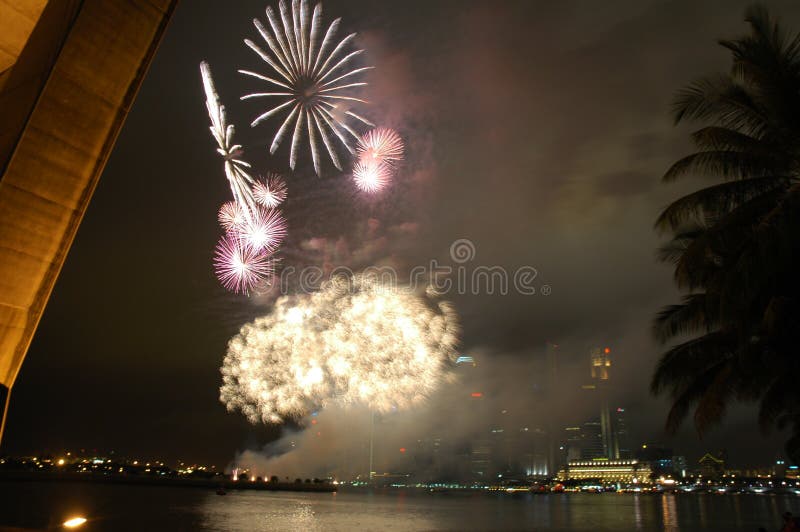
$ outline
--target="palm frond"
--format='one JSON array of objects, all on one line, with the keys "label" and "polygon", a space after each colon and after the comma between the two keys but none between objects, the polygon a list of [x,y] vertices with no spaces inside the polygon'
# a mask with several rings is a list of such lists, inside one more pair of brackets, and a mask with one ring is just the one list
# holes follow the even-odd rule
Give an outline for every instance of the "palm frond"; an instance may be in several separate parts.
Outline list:
[{"label": "palm frond", "polygon": [[651,382],[651,391],[657,395],[669,387],[674,390],[682,388],[708,369],[732,357],[736,347],[734,334],[729,331],[714,331],[697,338],[684,342],[673,347],[663,354],[658,363]]},{"label": "palm frond", "polygon": [[709,333],[717,321],[717,313],[718,298],[714,295],[703,293],[685,295],[681,304],[664,307],[657,315],[652,328],[653,334],[658,341],[663,343],[676,336],[700,332]]},{"label": "palm frond", "polygon": [[688,222],[695,222],[706,214],[719,217],[730,212],[736,207],[762,194],[787,186],[791,182],[785,177],[768,176],[743,179],[721,183],[707,187],[682,197],[675,201],[664,209],[655,222],[656,229],[663,231],[669,229],[673,230]]}]

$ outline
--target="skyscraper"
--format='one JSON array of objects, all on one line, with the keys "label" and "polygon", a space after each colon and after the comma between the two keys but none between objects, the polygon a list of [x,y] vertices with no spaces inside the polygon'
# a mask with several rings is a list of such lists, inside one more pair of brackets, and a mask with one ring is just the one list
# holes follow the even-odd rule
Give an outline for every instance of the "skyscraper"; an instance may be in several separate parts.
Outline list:
[{"label": "skyscraper", "polygon": [[611,362],[610,355],[611,351],[609,347],[601,348],[597,347],[590,351],[591,375],[600,408],[599,417],[601,432],[601,438],[604,456],[610,459],[619,459],[619,449],[616,435],[610,412],[608,398],[608,391]]},{"label": "skyscraper", "polygon": [[560,435],[556,428],[558,425],[555,416],[556,409],[554,403],[558,395],[556,392],[558,381],[559,349],[559,345],[548,341],[546,344],[545,360],[547,368],[547,377],[545,391],[545,397],[549,407],[546,419],[544,420],[547,434],[547,473],[553,475],[561,466],[558,452]]},{"label": "skyscraper", "polygon": [[633,457],[628,431],[625,419],[625,408],[617,407],[613,413],[612,420],[614,427],[614,435],[617,443],[618,455],[618,459],[629,459]]}]

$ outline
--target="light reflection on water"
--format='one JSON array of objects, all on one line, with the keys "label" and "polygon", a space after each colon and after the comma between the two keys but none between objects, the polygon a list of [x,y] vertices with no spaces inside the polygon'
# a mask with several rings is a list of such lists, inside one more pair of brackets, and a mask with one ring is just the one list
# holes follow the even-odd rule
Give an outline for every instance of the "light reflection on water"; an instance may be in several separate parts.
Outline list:
[{"label": "light reflection on water", "polygon": [[666,494],[661,497],[663,524],[663,530],[666,532],[675,532],[679,530],[677,515],[675,496],[674,494]]},{"label": "light reflection on water", "polygon": [[580,494],[518,495],[473,493],[435,493],[403,491],[303,493],[230,490],[226,496],[217,496],[214,490],[203,489],[79,483],[0,482],[0,527],[42,529],[55,527],[71,515],[84,515],[90,519],[82,531],[232,531],[330,531],[375,530],[381,532],[401,532],[423,530],[491,531],[498,530],[598,531],[659,530],[682,532],[700,530],[738,530],[779,529],[783,512],[800,513],[800,497],[791,495],[681,494],[672,495],[640,494]]},{"label": "light reflection on water", "polygon": [[401,531],[432,530],[506,530],[510,529],[574,531],[629,530],[662,530],[672,532],[706,530],[757,529],[761,526],[771,529],[780,522],[780,512],[797,508],[800,498],[771,496],[778,504],[770,504],[761,496],[700,494],[682,495],[597,494],[527,495],[512,498],[505,495],[471,494],[429,494],[422,492],[389,491],[376,493],[301,494],[266,492],[237,492],[222,498],[208,493],[202,505],[202,524],[204,529],[219,531],[253,530],[320,531],[356,530]]}]

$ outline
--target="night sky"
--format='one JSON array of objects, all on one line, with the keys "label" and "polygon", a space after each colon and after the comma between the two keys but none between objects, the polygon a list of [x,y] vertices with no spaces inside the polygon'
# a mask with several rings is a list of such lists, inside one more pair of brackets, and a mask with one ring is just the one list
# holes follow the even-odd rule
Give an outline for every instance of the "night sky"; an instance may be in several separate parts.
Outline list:
[{"label": "night sky", "polygon": [[[699,441],[690,424],[673,439],[661,433],[668,400],[649,396],[649,378],[661,348],[650,339],[649,324],[659,307],[677,301],[670,270],[653,258],[661,237],[651,228],[662,206],[704,183],[699,179],[663,186],[659,178],[674,160],[689,152],[689,126],[672,127],[668,108],[674,91],[699,76],[727,69],[730,59],[714,40],[745,33],[744,0],[668,1],[381,2],[325,0],[324,21],[341,16],[343,32],[357,31],[368,63],[378,66],[368,77],[370,106],[363,113],[398,129],[408,143],[407,163],[390,192],[368,201],[328,164],[324,178],[312,177],[306,149],[295,176],[289,176],[289,237],[283,257],[284,266],[323,262],[357,266],[373,263],[412,265],[448,261],[450,243],[464,237],[476,244],[475,265],[537,268],[536,286],[549,285],[550,295],[450,295],[463,321],[463,351],[490,365],[493,357],[541,359],[546,341],[560,344],[563,372],[559,393],[566,406],[588,375],[588,351],[597,344],[612,347],[614,400],[626,406],[636,442],[661,442],[693,457],[705,449],[727,448],[735,463],[768,463],[782,447],[782,435],[759,436],[752,408],[733,408],[725,424]],[[237,451],[260,446],[279,436],[279,427],[251,426],[239,413],[229,414],[218,400],[219,369],[228,339],[247,321],[268,311],[268,302],[230,295],[217,284],[210,263],[219,231],[215,211],[230,195],[210,134],[198,66],[208,59],[220,94],[250,161],[260,170],[288,171],[286,147],[270,158],[266,147],[277,124],[247,127],[260,108],[257,102],[240,102],[237,98],[255,85],[235,72],[240,68],[263,68],[241,39],[258,37],[250,19],[264,16],[265,0],[228,2],[195,0],[180,3],[120,136],[74,242],[14,388],[3,447],[5,453],[91,449],[154,458],[227,464]],[[765,3],[787,28],[800,30],[800,4],[790,0]],[[309,253],[309,243],[325,240],[328,252]]]}]

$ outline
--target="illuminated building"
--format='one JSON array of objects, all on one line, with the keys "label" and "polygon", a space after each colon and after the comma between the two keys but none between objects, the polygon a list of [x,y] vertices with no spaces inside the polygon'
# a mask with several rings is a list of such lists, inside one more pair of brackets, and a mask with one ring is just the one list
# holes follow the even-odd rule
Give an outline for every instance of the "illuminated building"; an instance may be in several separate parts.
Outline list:
[{"label": "illuminated building", "polygon": [[591,350],[590,354],[591,362],[591,376],[594,381],[607,381],[609,378],[609,369],[611,365],[610,354],[610,348],[607,347],[603,348],[598,347]]},{"label": "illuminated building", "polygon": [[558,480],[596,480],[605,484],[619,483],[623,484],[650,483],[651,470],[649,464],[635,460],[610,460],[603,458],[598,459],[571,461],[558,474]]},{"label": "illuminated building", "polygon": [[707,452],[698,462],[701,475],[708,478],[719,478],[725,473],[725,452],[721,451],[714,454]]},{"label": "illuminated building", "polygon": [[526,446],[522,453],[522,465],[523,471],[527,477],[544,478],[548,477],[554,469],[550,469],[550,444],[552,440],[547,432],[541,428],[532,428],[524,427],[520,430],[520,434]]},{"label": "illuminated building", "polygon": [[600,406],[599,419],[601,431],[600,432],[603,449],[603,456],[609,459],[619,459],[619,448],[608,402],[608,390],[611,362],[610,355],[611,351],[610,347],[598,348],[590,350],[590,363],[592,383],[596,394],[596,398]]}]

